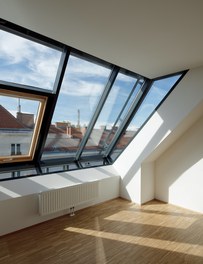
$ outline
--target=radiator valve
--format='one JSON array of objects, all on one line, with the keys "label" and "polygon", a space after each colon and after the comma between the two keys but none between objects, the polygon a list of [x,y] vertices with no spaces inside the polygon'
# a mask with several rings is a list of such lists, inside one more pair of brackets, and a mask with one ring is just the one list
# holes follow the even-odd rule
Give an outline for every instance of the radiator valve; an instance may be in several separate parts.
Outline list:
[{"label": "radiator valve", "polygon": [[70,208],[70,216],[74,216],[75,214],[74,210],[74,206],[73,206],[71,207]]}]

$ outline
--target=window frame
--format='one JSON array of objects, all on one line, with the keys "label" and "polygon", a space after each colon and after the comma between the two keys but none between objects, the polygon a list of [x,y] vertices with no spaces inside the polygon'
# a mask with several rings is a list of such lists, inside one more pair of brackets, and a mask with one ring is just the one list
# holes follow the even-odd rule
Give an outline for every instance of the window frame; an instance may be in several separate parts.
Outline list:
[{"label": "window frame", "polygon": [[[29,149],[28,154],[24,155],[14,154],[15,155],[0,156],[0,164],[16,162],[32,161],[34,157],[35,152],[39,136],[42,123],[42,119],[43,120],[47,102],[47,97],[45,96],[33,94],[29,94],[25,92],[22,92],[11,90],[0,89],[0,95],[30,100],[37,101],[39,102],[35,124],[32,135]],[[18,144],[14,147],[16,148]]]},{"label": "window frame", "polygon": [[[114,159],[111,158],[111,154],[115,146],[142,103],[153,82],[159,79],[165,78],[167,76],[158,77],[153,79],[149,79],[136,73],[96,57],[40,34],[2,19],[0,19],[0,29],[39,43],[51,48],[61,51],[61,58],[59,63],[54,85],[53,90],[49,90],[37,87],[4,81],[0,81],[0,93],[3,89],[7,94],[14,95],[23,94],[29,98],[43,99],[43,106],[39,113],[41,113],[35,129],[35,135],[32,136],[32,149],[28,155],[18,155],[8,156],[7,160],[3,157],[4,161],[3,164],[0,160],[0,174],[8,172],[17,171],[28,169],[37,171],[35,175],[17,176],[14,178],[6,178],[0,177],[0,181],[15,179],[47,174],[43,172],[43,167],[53,167],[59,165],[63,165],[64,171],[69,170],[76,170],[89,168],[88,164],[92,163],[91,168],[100,166],[102,165],[94,165],[103,161],[103,166],[113,164],[114,162],[119,156]],[[54,111],[60,91],[69,58],[71,54],[77,57],[82,58],[96,64],[102,65],[112,69],[111,78],[110,77],[106,89],[106,94],[103,92],[99,102],[87,128],[86,136],[83,137],[75,156],[64,158],[57,157],[57,158],[45,160],[41,159],[46,140],[48,134]],[[102,110],[112,86],[119,72],[134,77],[143,79],[145,88],[144,89],[143,94],[133,105],[133,106],[123,120],[119,130],[117,131],[113,141],[111,143],[104,154],[100,155],[92,155],[82,156],[83,151],[99,115]],[[187,72],[187,70],[176,73],[167,75],[170,76],[181,74],[181,76],[174,86],[159,104],[154,111],[158,108],[181,80]],[[153,112],[138,131],[139,132],[154,112]],[[132,141],[137,134],[137,132],[128,143],[128,144]],[[70,164],[74,165],[72,169],[68,168]],[[128,145],[119,153],[120,155]]]}]

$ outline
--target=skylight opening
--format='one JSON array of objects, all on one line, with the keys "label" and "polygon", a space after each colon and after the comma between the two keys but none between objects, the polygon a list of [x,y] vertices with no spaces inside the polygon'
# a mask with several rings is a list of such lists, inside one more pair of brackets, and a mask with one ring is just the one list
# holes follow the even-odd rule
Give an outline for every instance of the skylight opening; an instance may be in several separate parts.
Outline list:
[{"label": "skylight opening", "polygon": [[37,137],[38,137],[45,108],[46,104],[46,98],[41,96],[36,96],[18,92],[3,90],[2,88],[0,91],[0,163],[13,162],[18,162],[26,160],[32,160],[36,146]]}]

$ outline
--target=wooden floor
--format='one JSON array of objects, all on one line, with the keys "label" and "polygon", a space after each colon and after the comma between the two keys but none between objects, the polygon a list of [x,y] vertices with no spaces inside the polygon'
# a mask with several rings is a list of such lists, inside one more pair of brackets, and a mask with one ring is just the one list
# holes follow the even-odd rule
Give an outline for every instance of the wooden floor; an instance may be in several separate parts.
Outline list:
[{"label": "wooden floor", "polygon": [[75,217],[65,216],[4,236],[0,238],[0,264],[75,264],[79,263],[84,264],[114,263],[125,264],[129,264],[134,263],[139,264],[165,264],[163,263],[178,264],[189,263],[194,264],[199,263],[203,264],[203,215],[177,207],[154,201],[140,207],[122,199],[117,199],[76,212]]}]

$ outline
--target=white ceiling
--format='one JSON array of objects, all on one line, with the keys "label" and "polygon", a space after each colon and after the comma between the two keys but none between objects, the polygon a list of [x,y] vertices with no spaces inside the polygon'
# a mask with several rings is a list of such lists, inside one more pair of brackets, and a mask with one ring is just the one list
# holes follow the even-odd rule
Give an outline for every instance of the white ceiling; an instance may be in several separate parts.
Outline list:
[{"label": "white ceiling", "polygon": [[150,78],[156,77],[182,70],[197,67],[203,65],[203,0],[59,0],[55,1],[47,0],[0,0],[0,17],[62,42],[103,59],[143,75]]}]

